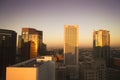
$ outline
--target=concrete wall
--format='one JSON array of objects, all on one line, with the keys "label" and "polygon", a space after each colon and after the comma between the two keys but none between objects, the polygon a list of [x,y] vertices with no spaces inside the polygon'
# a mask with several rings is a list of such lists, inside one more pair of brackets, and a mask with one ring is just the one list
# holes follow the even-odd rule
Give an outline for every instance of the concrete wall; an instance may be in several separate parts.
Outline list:
[{"label": "concrete wall", "polygon": [[6,80],[55,80],[55,63],[53,61],[50,61],[46,62],[42,64],[38,65],[40,66],[32,67],[18,67],[20,66],[9,67],[5,68],[7,69],[6,72],[7,70],[6,75]]},{"label": "concrete wall", "polygon": [[55,63],[53,61],[49,61],[43,64],[36,69],[38,69],[37,72],[37,80],[55,80]]},{"label": "concrete wall", "polygon": [[33,68],[23,67],[25,68],[21,67],[7,67],[7,68],[6,72],[7,70],[6,75],[6,80],[36,80],[36,70],[38,69],[31,67]]}]

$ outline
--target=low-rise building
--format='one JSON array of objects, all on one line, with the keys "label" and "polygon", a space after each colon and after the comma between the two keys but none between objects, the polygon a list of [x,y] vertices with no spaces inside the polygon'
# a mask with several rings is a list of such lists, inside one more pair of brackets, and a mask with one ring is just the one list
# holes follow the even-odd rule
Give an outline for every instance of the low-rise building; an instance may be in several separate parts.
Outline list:
[{"label": "low-rise building", "polygon": [[55,80],[55,63],[52,61],[47,61],[43,62],[45,61],[39,62],[37,62],[36,58],[34,58],[29,60],[13,65],[6,68],[7,73],[6,71],[6,80]]}]

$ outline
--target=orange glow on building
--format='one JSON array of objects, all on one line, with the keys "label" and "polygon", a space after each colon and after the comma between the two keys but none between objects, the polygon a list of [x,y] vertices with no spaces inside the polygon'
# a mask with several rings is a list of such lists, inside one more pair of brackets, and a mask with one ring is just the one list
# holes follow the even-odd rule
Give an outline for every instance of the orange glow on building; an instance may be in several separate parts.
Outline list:
[{"label": "orange glow on building", "polygon": [[[24,54],[26,54],[27,56],[25,56],[25,57],[27,57],[28,59],[37,57],[40,54],[40,48],[42,47],[42,43],[43,43],[43,35],[42,35],[43,34],[42,31],[38,31],[39,30],[33,29],[33,28],[22,28],[22,40],[23,40],[23,43],[22,44],[24,46],[24,43],[26,43],[25,47],[27,46],[26,50],[28,50],[27,53],[25,52],[25,50],[21,50],[24,51],[22,53],[24,57]],[[27,49],[27,48],[29,48]],[[24,59],[25,60],[25,59]],[[27,59],[26,59],[27,60]]]},{"label": "orange glow on building", "polygon": [[93,36],[94,46],[96,46],[97,48],[97,46],[101,47],[106,46],[110,46],[110,36],[109,31],[104,30],[100,30],[98,31],[94,31]]},{"label": "orange glow on building", "polygon": [[64,28],[64,53],[70,53],[75,54],[75,48],[78,47],[78,25],[65,25]]},{"label": "orange glow on building", "polygon": [[[20,63],[18,63],[14,65],[12,65],[6,68],[6,80],[55,80],[55,65],[54,61],[51,60],[50,56],[45,56],[43,60],[44,61],[40,61],[40,57],[34,58],[31,59]],[[47,57],[47,61],[46,59],[45,57]],[[48,57],[50,58],[48,61]]]},{"label": "orange glow on building", "polygon": [[[6,71],[7,71],[6,74],[7,72],[6,76],[6,80],[37,80],[36,77],[37,73],[36,75],[37,68],[30,68],[26,67],[28,68],[24,67],[26,68],[16,67],[17,68],[13,67],[8,67]],[[14,75],[13,76],[13,74],[14,74]]]},{"label": "orange glow on building", "polygon": [[[32,41],[30,49],[30,58],[34,58],[34,57],[38,56],[38,52],[39,40],[38,34],[32,34],[31,37],[31,41]],[[41,45],[42,45],[42,44],[41,43]]]},{"label": "orange glow on building", "polygon": [[57,55],[56,55],[59,61],[63,61],[64,60],[63,56],[58,53]]},{"label": "orange glow on building", "polygon": [[64,63],[67,65],[74,65],[78,64],[78,25],[64,25]]}]

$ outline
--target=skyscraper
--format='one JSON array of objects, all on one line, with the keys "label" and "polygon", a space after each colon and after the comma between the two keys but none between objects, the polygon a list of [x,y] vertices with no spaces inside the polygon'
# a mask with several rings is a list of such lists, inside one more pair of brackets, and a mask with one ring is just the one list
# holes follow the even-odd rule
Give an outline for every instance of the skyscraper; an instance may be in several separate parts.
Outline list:
[{"label": "skyscraper", "polygon": [[79,75],[78,71],[79,73],[78,66],[78,25],[65,25],[64,28],[64,63],[66,66],[67,72],[66,72],[68,77],[71,79],[75,79],[75,80],[79,78],[79,77],[78,73]]},{"label": "skyscraper", "polygon": [[15,64],[16,52],[16,41],[17,33],[14,31],[10,30],[0,29],[0,80],[5,80],[6,67],[10,65]]},{"label": "skyscraper", "polygon": [[109,67],[110,65],[110,36],[109,31],[105,30],[101,30],[97,31],[94,31],[93,36],[93,47],[96,53],[95,52],[96,58],[100,58],[105,59],[106,66]]},{"label": "skyscraper", "polygon": [[26,60],[32,58],[34,58],[41,54],[40,49],[42,47],[43,39],[43,32],[41,31],[35,30],[37,29],[29,28],[22,28],[22,42],[23,40],[22,45],[22,49],[21,54],[22,52],[22,57],[23,59],[21,60]]},{"label": "skyscraper", "polygon": [[106,80],[106,66],[107,68],[110,64],[110,36],[109,31],[104,30],[100,30],[98,31],[94,31],[93,36],[93,46],[96,63],[97,71],[97,80]]},{"label": "skyscraper", "polygon": [[64,28],[64,57],[65,59],[64,58],[64,63],[68,65],[78,64],[78,25],[65,25]]}]

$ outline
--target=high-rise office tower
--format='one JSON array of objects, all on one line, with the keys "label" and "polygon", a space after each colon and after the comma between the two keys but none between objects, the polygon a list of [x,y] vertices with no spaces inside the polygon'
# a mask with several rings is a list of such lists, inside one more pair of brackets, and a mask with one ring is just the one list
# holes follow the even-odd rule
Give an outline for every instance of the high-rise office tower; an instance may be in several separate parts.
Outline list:
[{"label": "high-rise office tower", "polygon": [[5,80],[6,67],[10,65],[15,64],[16,52],[16,41],[17,33],[14,31],[10,30],[0,29],[0,80]]},{"label": "high-rise office tower", "polygon": [[109,31],[105,30],[101,30],[97,31],[94,31],[93,38],[94,38],[93,42],[93,46],[96,53],[95,52],[96,58],[100,58],[105,59],[106,65],[108,68],[110,65],[110,36]]},{"label": "high-rise office tower", "polygon": [[98,31],[94,31],[93,36],[93,46],[95,57],[97,69],[97,80],[106,80],[106,66],[107,68],[110,64],[110,36],[109,31],[104,30],[100,30]]},{"label": "high-rise office tower", "polygon": [[34,58],[41,54],[40,48],[41,49],[42,48],[43,38],[43,32],[41,31],[35,30],[37,29],[29,28],[22,28],[22,52],[21,50],[22,56],[22,60],[26,60],[32,58]]},{"label": "high-rise office tower", "polygon": [[78,64],[78,25],[65,25],[64,28],[64,59],[65,57],[64,62],[65,64],[70,65]]},{"label": "high-rise office tower", "polygon": [[66,69],[67,73],[66,71],[67,74],[66,74],[69,78],[70,79],[75,79],[75,80],[79,78],[79,74],[78,76],[79,72],[78,67],[78,25],[65,25],[64,28],[64,64],[65,64],[67,68],[66,67],[67,71]]}]

